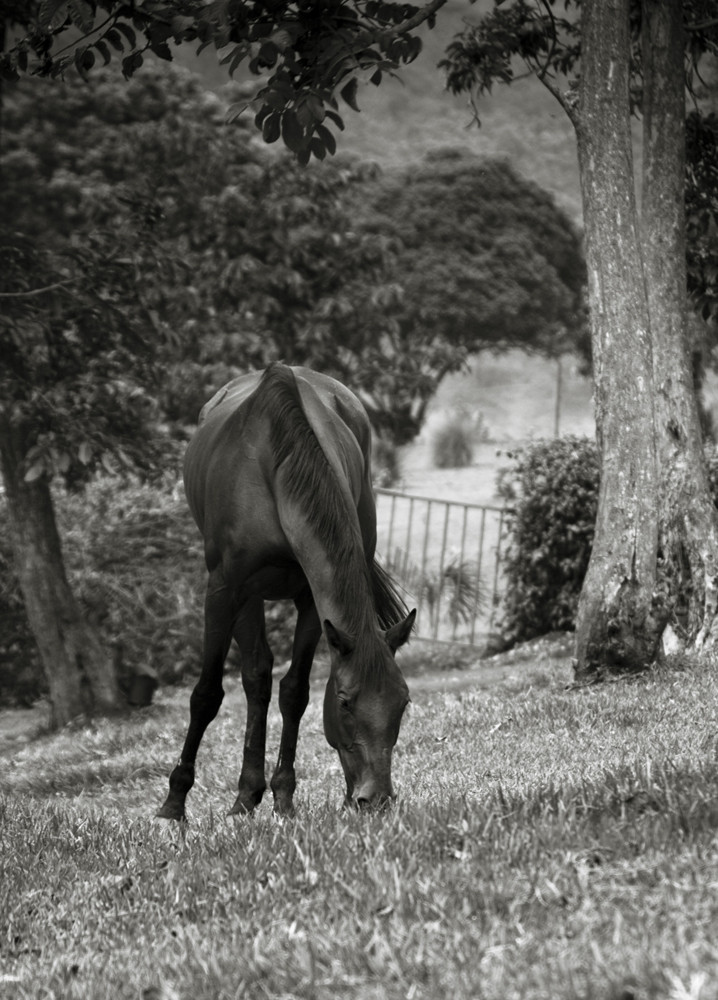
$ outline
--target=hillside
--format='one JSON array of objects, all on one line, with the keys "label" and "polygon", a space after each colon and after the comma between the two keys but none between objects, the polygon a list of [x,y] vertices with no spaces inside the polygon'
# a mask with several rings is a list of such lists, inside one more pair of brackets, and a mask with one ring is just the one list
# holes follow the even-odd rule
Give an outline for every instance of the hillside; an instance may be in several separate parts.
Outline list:
[{"label": "hillside", "polygon": [[[420,160],[427,151],[442,146],[460,146],[479,154],[508,158],[524,176],[553,192],[559,205],[578,221],[581,214],[575,142],[572,127],[558,105],[538,81],[530,77],[507,87],[500,87],[480,104],[481,128],[472,123],[472,112],[465,97],[455,98],[446,91],[443,72],[436,67],[453,36],[461,30],[464,20],[476,20],[481,12],[491,6],[491,0],[481,0],[473,6],[464,0],[451,0],[438,16],[436,28],[423,30],[424,50],[418,59],[402,71],[401,79],[385,79],[379,88],[367,84],[359,90],[360,115],[345,107],[346,131],[339,136],[338,149],[378,163],[387,169]],[[200,73],[209,87],[219,90],[227,81],[226,68],[218,65],[216,53],[207,49],[198,57],[188,48],[180,56],[181,63]]]}]

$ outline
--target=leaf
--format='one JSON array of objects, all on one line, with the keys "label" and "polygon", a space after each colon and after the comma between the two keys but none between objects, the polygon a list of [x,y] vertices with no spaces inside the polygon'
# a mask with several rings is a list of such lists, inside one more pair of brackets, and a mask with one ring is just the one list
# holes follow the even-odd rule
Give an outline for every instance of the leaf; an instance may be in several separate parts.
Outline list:
[{"label": "leaf", "polygon": [[342,132],[345,128],[343,120],[340,115],[333,111],[327,109],[326,115]]},{"label": "leaf", "polygon": [[326,148],[321,138],[317,136],[311,139],[310,147],[311,151],[317,159],[324,160],[326,155]]},{"label": "leaf", "polygon": [[282,138],[285,145],[293,152],[298,152],[304,145],[304,133],[296,114],[293,110],[289,109],[282,114]]},{"label": "leaf", "polygon": [[111,60],[111,54],[108,45],[100,38],[95,44],[95,48],[99,51],[103,59],[103,63],[106,67]]},{"label": "leaf", "polygon": [[24,481],[28,483],[35,482],[45,474],[46,468],[44,457],[43,457],[28,469],[24,476]]},{"label": "leaf", "polygon": [[91,4],[84,0],[68,0],[67,6],[71,21],[85,33],[92,31],[94,24],[94,12]]},{"label": "leaf", "polygon": [[150,43],[151,51],[161,58],[167,61],[172,61],[172,53],[167,43],[163,41],[159,41]]},{"label": "leaf", "polygon": [[262,125],[262,132],[265,143],[273,143],[279,139],[281,132],[281,121],[280,116],[276,113],[272,113],[265,118]]},{"label": "leaf", "polygon": [[115,24],[115,28],[123,34],[131,46],[135,48],[137,43],[136,34],[132,27],[128,24],[118,20]]},{"label": "leaf", "polygon": [[317,134],[329,154],[334,155],[336,151],[336,141],[332,133],[324,125],[317,125],[316,130]]},{"label": "leaf", "polygon": [[356,101],[356,97],[358,88],[358,81],[356,77],[354,77],[341,89],[340,93],[345,102],[356,112],[360,111]]},{"label": "leaf", "polygon": [[76,50],[74,54],[74,61],[76,68],[83,79],[86,79],[86,72],[91,69],[95,61],[95,55],[86,47],[81,47]]},{"label": "leaf", "polygon": [[118,52],[124,52],[124,47],[122,38],[117,30],[113,28],[106,33],[104,37]]},{"label": "leaf", "polygon": [[84,465],[88,465],[92,458],[92,449],[90,443],[86,441],[80,445],[78,454],[80,462]]},{"label": "leaf", "polygon": [[50,31],[54,31],[62,26],[68,17],[68,0],[42,0],[38,16],[39,20],[40,26]]},{"label": "leaf", "polygon": [[142,66],[144,60],[141,52],[133,52],[122,60],[122,68],[123,74],[127,79],[132,76],[135,70]]},{"label": "leaf", "polygon": [[179,15],[174,15],[171,20],[171,26],[172,32],[176,39],[194,27],[194,17]]}]

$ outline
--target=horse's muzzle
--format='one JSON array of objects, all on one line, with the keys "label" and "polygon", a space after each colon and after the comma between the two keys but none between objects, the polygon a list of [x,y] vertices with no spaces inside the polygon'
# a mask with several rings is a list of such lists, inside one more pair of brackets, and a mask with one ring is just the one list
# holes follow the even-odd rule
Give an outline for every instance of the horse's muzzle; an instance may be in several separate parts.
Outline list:
[{"label": "horse's muzzle", "polygon": [[357,794],[350,796],[346,796],[344,804],[346,808],[348,808],[363,812],[380,812],[388,810],[396,800],[396,795],[384,793],[371,796]]}]

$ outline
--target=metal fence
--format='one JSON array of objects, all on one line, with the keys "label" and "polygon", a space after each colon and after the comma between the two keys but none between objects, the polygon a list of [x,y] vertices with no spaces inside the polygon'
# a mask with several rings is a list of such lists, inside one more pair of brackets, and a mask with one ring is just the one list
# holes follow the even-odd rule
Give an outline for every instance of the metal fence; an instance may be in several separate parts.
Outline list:
[{"label": "metal fence", "polygon": [[377,491],[377,552],[383,563],[406,592],[409,600],[417,607],[416,635],[421,638],[475,645],[483,644],[492,630],[501,591],[501,554],[505,509],[405,494],[381,487]]}]

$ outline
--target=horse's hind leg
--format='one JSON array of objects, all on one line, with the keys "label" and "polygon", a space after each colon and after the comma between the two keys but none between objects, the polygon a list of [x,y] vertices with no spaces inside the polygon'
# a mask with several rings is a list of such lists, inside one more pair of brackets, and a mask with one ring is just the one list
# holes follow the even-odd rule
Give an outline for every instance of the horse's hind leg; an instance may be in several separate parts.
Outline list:
[{"label": "horse's hind leg", "polygon": [[300,722],[309,700],[309,678],[315,650],[321,635],[321,624],[311,594],[308,590],[297,602],[298,615],[294,638],[292,660],[289,670],[280,683],[279,701],[283,724],[278,761],[271,780],[275,812],[290,815],[293,811],[293,799],[296,783],[294,763]]},{"label": "horse's hind leg", "polygon": [[185,799],[194,782],[194,765],[198,749],[206,728],[216,716],[224,695],[222,684],[223,667],[232,637],[233,605],[230,593],[218,574],[210,574],[205,603],[204,648],[202,672],[190,698],[190,721],[180,760],[171,773],[169,781],[170,790],[166,800],[157,815],[162,818],[180,820],[185,819]]},{"label": "horse's hind leg", "polygon": [[273,656],[266,639],[263,599],[251,598],[242,608],[234,628],[234,636],[239,648],[242,681],[247,701],[247,715],[242,766],[239,781],[237,798],[229,814],[242,814],[251,812],[260,802],[266,788],[265,772],[266,719],[271,693]]}]

